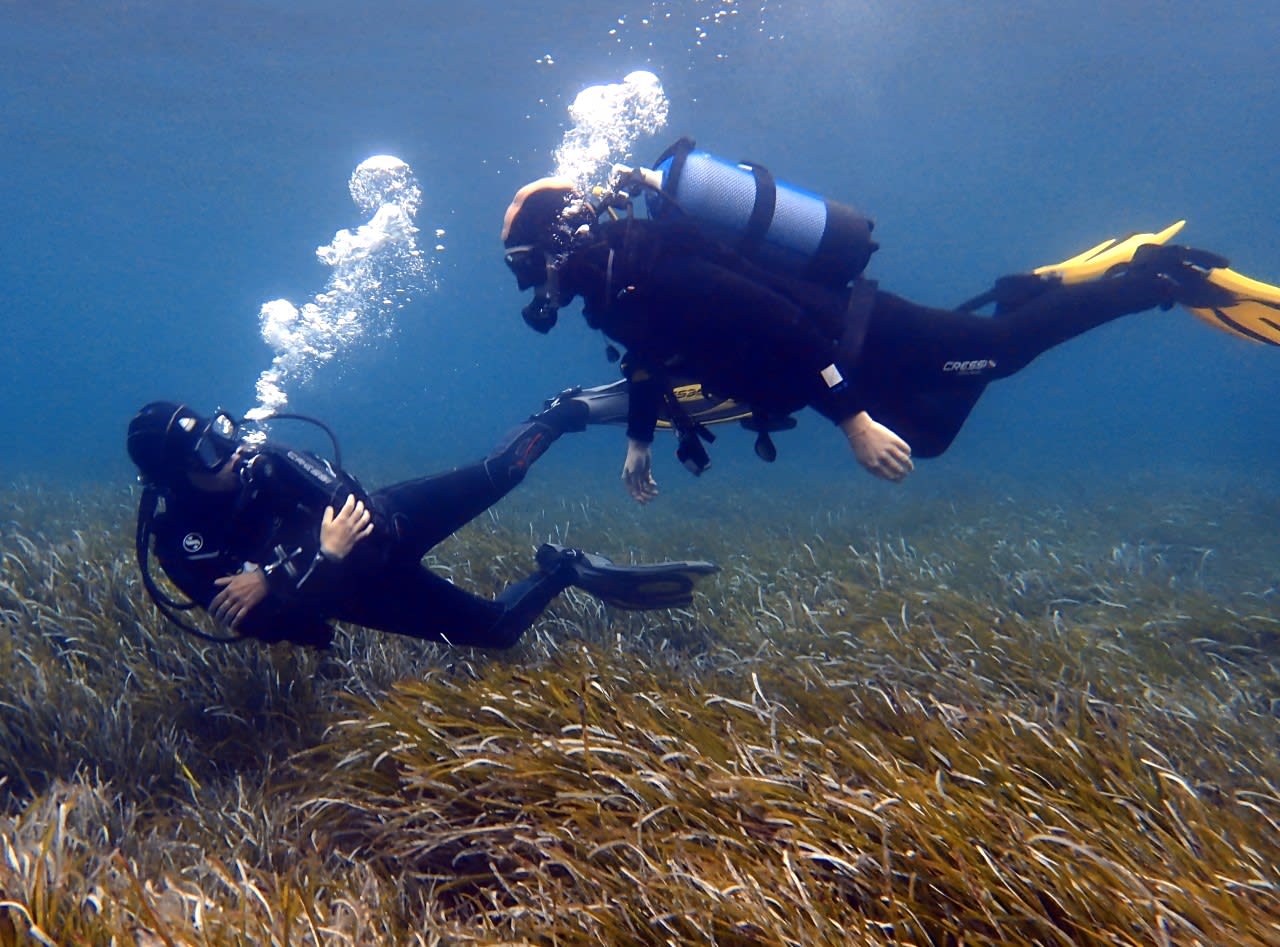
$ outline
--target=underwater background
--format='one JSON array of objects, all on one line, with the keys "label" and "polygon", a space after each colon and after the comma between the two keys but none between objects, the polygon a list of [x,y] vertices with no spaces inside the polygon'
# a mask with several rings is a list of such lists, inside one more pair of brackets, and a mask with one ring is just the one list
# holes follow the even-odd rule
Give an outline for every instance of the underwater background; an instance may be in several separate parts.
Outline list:
[{"label": "underwater background", "polygon": [[[497,509],[433,551],[431,565],[483,595],[526,572],[537,542],[567,541],[623,558],[708,558],[723,566],[688,611],[623,615],[570,592],[511,654],[489,655],[345,629],[328,655],[286,647],[207,648],[166,625],[142,594],[133,559],[134,472],[123,449],[127,420],[154,398],[250,412],[264,374],[282,367],[287,406],[333,425],[348,468],[371,487],[469,462],[564,386],[612,381],[617,371],[573,303],[546,337],[526,329],[497,233],[510,196],[591,131],[618,132],[619,160],[647,164],[679,135],[871,215],[881,247],[867,271],[885,290],[940,307],[973,297],[996,279],[1186,217],[1178,242],[1223,253],[1242,274],[1280,283],[1278,6],[1245,3],[901,2],[211,2],[0,0],[0,275],[3,279],[0,431],[0,943],[59,943],[1275,943],[1280,936],[1280,424],[1280,356],[1173,310],[1126,317],[1049,352],[1018,376],[990,386],[950,451],[894,486],[863,473],[836,430],[810,412],[762,464],[746,431],[720,426],[708,473],[689,477],[661,434],[653,458],[662,496],[642,509],[623,495],[621,428],[564,437]],[[383,154],[412,167],[412,223],[381,257],[362,243],[382,206],[348,187],[361,162]],[[655,75],[665,103],[618,131],[604,115],[569,112],[585,89],[615,90],[639,69]],[[347,323],[312,338],[287,317],[310,305]],[[325,450],[304,428],[275,432]]]},{"label": "underwater background", "polygon": [[[876,219],[881,246],[868,272],[889,290],[932,305],[954,304],[983,290],[998,276],[1067,257],[1102,240],[1189,219],[1178,240],[1226,254],[1238,270],[1269,282],[1280,278],[1280,240],[1272,200],[1278,189],[1271,116],[1280,104],[1280,76],[1272,66],[1280,12],[1247,4],[1215,4],[1211,17],[1179,4],[999,3],[589,3],[462,5],[431,3],[51,3],[0,4],[5,129],[0,141],[5,336],[2,474],[76,483],[128,480],[122,429],[139,405],[157,397],[243,412],[254,405],[253,383],[274,354],[259,334],[258,310],[276,297],[301,303],[324,289],[329,274],[314,250],[367,221],[346,190],[353,169],[372,154],[396,154],[413,168],[423,192],[416,222],[433,286],[292,391],[289,406],[327,418],[341,434],[350,466],[373,482],[466,461],[559,388],[617,377],[573,306],[547,338],[528,331],[497,237],[503,211],[518,185],[552,171],[577,93],[645,68],[658,76],[670,104],[666,127],[635,142],[634,162],[648,162],[681,133],[717,154],[763,162],[780,178],[856,206]],[[1274,481],[1280,434],[1269,409],[1280,390],[1272,352],[1220,334],[1178,310],[1126,318],[1046,355],[1019,377],[991,386],[950,455],[921,465],[905,491],[875,482],[856,469],[839,438],[815,415],[781,440],[777,466],[760,465],[745,434],[725,432],[708,481],[695,485],[659,450],[661,485],[683,491],[842,477],[851,492],[944,492],[952,479],[1118,483],[1130,472],[1207,473],[1228,489],[1242,479]],[[616,492],[622,435],[600,432],[558,447],[543,477],[569,476],[580,491]]]}]

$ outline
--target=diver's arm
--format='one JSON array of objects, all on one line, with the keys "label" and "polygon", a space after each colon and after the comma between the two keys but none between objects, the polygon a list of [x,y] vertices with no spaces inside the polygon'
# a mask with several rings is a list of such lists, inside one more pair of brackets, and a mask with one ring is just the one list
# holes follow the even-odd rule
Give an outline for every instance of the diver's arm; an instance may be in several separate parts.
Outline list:
[{"label": "diver's arm", "polygon": [[165,550],[157,545],[156,556],[167,579],[190,600],[212,613],[213,602],[220,593],[219,587],[238,566],[229,556],[223,555],[197,560]]},{"label": "diver's arm", "polygon": [[864,410],[846,417],[839,424],[860,464],[876,477],[900,483],[914,468],[910,446],[892,430],[876,421]]},{"label": "diver's arm", "polygon": [[657,485],[652,475],[652,453],[650,444],[629,437],[627,452],[622,473],[624,486],[633,499],[642,504],[646,504],[658,495]]},{"label": "diver's arm", "polygon": [[250,564],[248,568],[236,574],[216,579],[215,583],[220,589],[208,606],[209,616],[235,630],[246,616],[267,597],[269,590],[265,574],[258,566]]},{"label": "diver's arm", "polygon": [[295,607],[323,608],[333,584],[350,564],[345,561],[353,548],[373,532],[373,515],[359,482],[316,455],[281,447],[269,448],[250,471],[249,483],[263,496],[278,517],[277,526],[260,555],[270,593]]},{"label": "diver's arm", "polygon": [[629,439],[645,444],[652,443],[659,416],[663,397],[665,393],[661,384],[646,368],[626,364],[625,373],[628,383],[627,425],[626,432]]},{"label": "diver's arm", "polygon": [[328,646],[332,636],[332,630],[324,613],[304,602],[273,593],[263,570],[250,563],[242,572],[215,580],[222,588],[207,608],[211,617],[243,635],[269,642],[284,640],[319,647]]},{"label": "diver's arm", "polygon": [[[346,501],[336,515],[332,506],[326,507],[320,530],[320,546],[313,567],[294,583],[288,570],[278,570],[274,573],[283,577],[279,585],[287,585],[286,595],[299,592],[306,581],[316,579],[316,569],[324,566],[323,560],[335,565],[343,560],[358,543],[369,536],[373,529],[372,517],[365,504],[349,494]],[[250,611],[265,599],[271,590],[265,573],[257,566],[251,565],[245,571],[215,580],[220,590],[209,604],[209,613],[216,620],[235,629]]]},{"label": "diver's arm", "polygon": [[[217,581],[241,568],[244,558],[221,545],[216,525],[198,515],[193,515],[183,506],[176,505],[157,516],[153,528],[155,557],[169,581],[189,600],[208,610],[218,591]],[[189,546],[191,536],[199,537],[199,542]]]},{"label": "diver's arm", "polygon": [[357,544],[373,533],[374,525],[371,512],[362,500],[358,500],[353,493],[348,495],[341,509],[335,514],[333,506],[327,506],[323,515],[320,530],[320,554],[331,561],[341,562]]},{"label": "diver's arm", "polygon": [[883,479],[898,482],[914,469],[909,444],[888,427],[874,420],[867,411],[859,407],[862,402],[856,386],[842,383],[826,389],[810,403],[813,408],[838,426],[846,437],[859,463],[872,474]]},{"label": "diver's arm", "polygon": [[645,371],[637,370],[628,372],[628,398],[627,451],[622,472],[622,478],[625,489],[638,502],[644,505],[658,496],[657,484],[652,475],[652,452],[651,445],[657,423],[663,392],[658,382]]}]

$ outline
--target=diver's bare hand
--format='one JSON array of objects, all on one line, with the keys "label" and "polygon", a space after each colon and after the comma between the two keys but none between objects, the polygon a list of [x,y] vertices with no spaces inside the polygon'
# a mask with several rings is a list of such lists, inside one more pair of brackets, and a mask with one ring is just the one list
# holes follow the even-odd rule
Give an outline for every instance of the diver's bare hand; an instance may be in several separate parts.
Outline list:
[{"label": "diver's bare hand", "polygon": [[216,621],[233,629],[237,628],[246,615],[267,596],[268,587],[265,575],[260,568],[255,566],[237,574],[216,579],[214,583],[222,588],[210,602],[208,612]]},{"label": "diver's bare hand", "polygon": [[873,419],[864,410],[840,423],[858,462],[873,475],[894,482],[900,482],[914,469],[910,446],[892,430]]},{"label": "diver's bare hand", "polygon": [[334,561],[342,561],[357,544],[373,532],[374,524],[370,510],[353,494],[349,494],[343,506],[336,514],[332,506],[327,507],[323,515],[320,533],[320,551],[327,558]]},{"label": "diver's bare hand", "polygon": [[624,485],[631,497],[641,504],[646,504],[657,497],[659,491],[655,480],[652,475],[652,454],[651,445],[629,438],[627,452],[622,473]]}]

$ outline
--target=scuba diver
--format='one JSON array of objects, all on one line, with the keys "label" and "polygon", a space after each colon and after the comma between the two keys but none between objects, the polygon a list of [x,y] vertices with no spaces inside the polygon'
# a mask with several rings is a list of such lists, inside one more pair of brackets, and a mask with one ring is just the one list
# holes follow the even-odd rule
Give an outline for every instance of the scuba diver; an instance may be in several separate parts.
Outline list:
[{"label": "scuba diver", "polygon": [[[556,596],[571,585],[622,609],[659,609],[689,605],[697,579],[718,570],[712,563],[693,561],[624,566],[581,550],[545,543],[536,552],[537,569],[490,600],[466,592],[421,565],[426,552],[505,496],[559,435],[583,430],[625,409],[626,391],[569,389],[512,431],[481,462],[367,493],[342,467],[337,441],[326,425],[301,415],[275,416],[310,421],[328,433],[334,445],[334,460],[267,440],[255,443],[225,411],[206,419],[182,404],[160,401],[145,405],[128,425],[127,449],[144,485],[138,516],[137,553],[145,587],[165,616],[191,634],[220,642],[250,638],[326,647],[332,639],[331,621],[338,620],[411,637],[485,648],[511,648]],[[231,633],[211,635],[191,625],[180,613],[199,607]],[[153,539],[156,559],[187,602],[169,595],[153,580],[149,560]]]},{"label": "scuba diver", "polygon": [[[738,403],[744,425],[757,432],[756,452],[767,461],[777,455],[769,433],[795,425],[791,414],[810,406],[841,428],[859,462],[875,476],[897,482],[913,470],[913,457],[937,457],[949,447],[989,382],[1018,372],[1047,350],[1126,314],[1182,304],[1213,325],[1252,341],[1280,345],[1280,289],[1237,274],[1215,253],[1167,243],[1184,221],[1160,232],[1107,241],[1069,260],[1000,279],[990,290],[951,311],[923,306],[881,290],[862,274],[876,248],[871,221],[851,208],[778,181],[761,165],[732,163],[701,151],[687,137],[666,151],[652,169],[616,167],[611,187],[586,194],[565,178],[542,178],[519,189],[505,214],[502,231],[506,262],[521,289],[535,292],[522,314],[530,327],[545,334],[556,324],[558,310],[581,296],[586,323],[626,349],[620,367],[631,386],[623,485],[642,504],[657,496],[651,456],[655,420],[664,409],[679,434],[677,456],[696,475],[710,464],[703,442],[713,439],[705,424],[683,413],[673,388],[681,381],[700,383],[704,394]],[[638,196],[644,195],[647,216],[637,214]]]}]

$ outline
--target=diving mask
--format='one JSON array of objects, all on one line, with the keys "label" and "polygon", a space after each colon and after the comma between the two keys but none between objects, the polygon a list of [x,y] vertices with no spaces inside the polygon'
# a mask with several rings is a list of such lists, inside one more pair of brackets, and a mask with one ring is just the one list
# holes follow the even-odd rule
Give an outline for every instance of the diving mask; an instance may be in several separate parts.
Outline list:
[{"label": "diving mask", "polygon": [[544,284],[546,280],[547,260],[545,252],[536,244],[526,244],[506,248],[503,261],[516,277],[519,290],[523,291]]},{"label": "diving mask", "polygon": [[215,474],[222,470],[234,454],[238,446],[236,438],[239,423],[225,410],[219,409],[209,421],[196,439],[190,455],[193,469],[206,473]]}]

